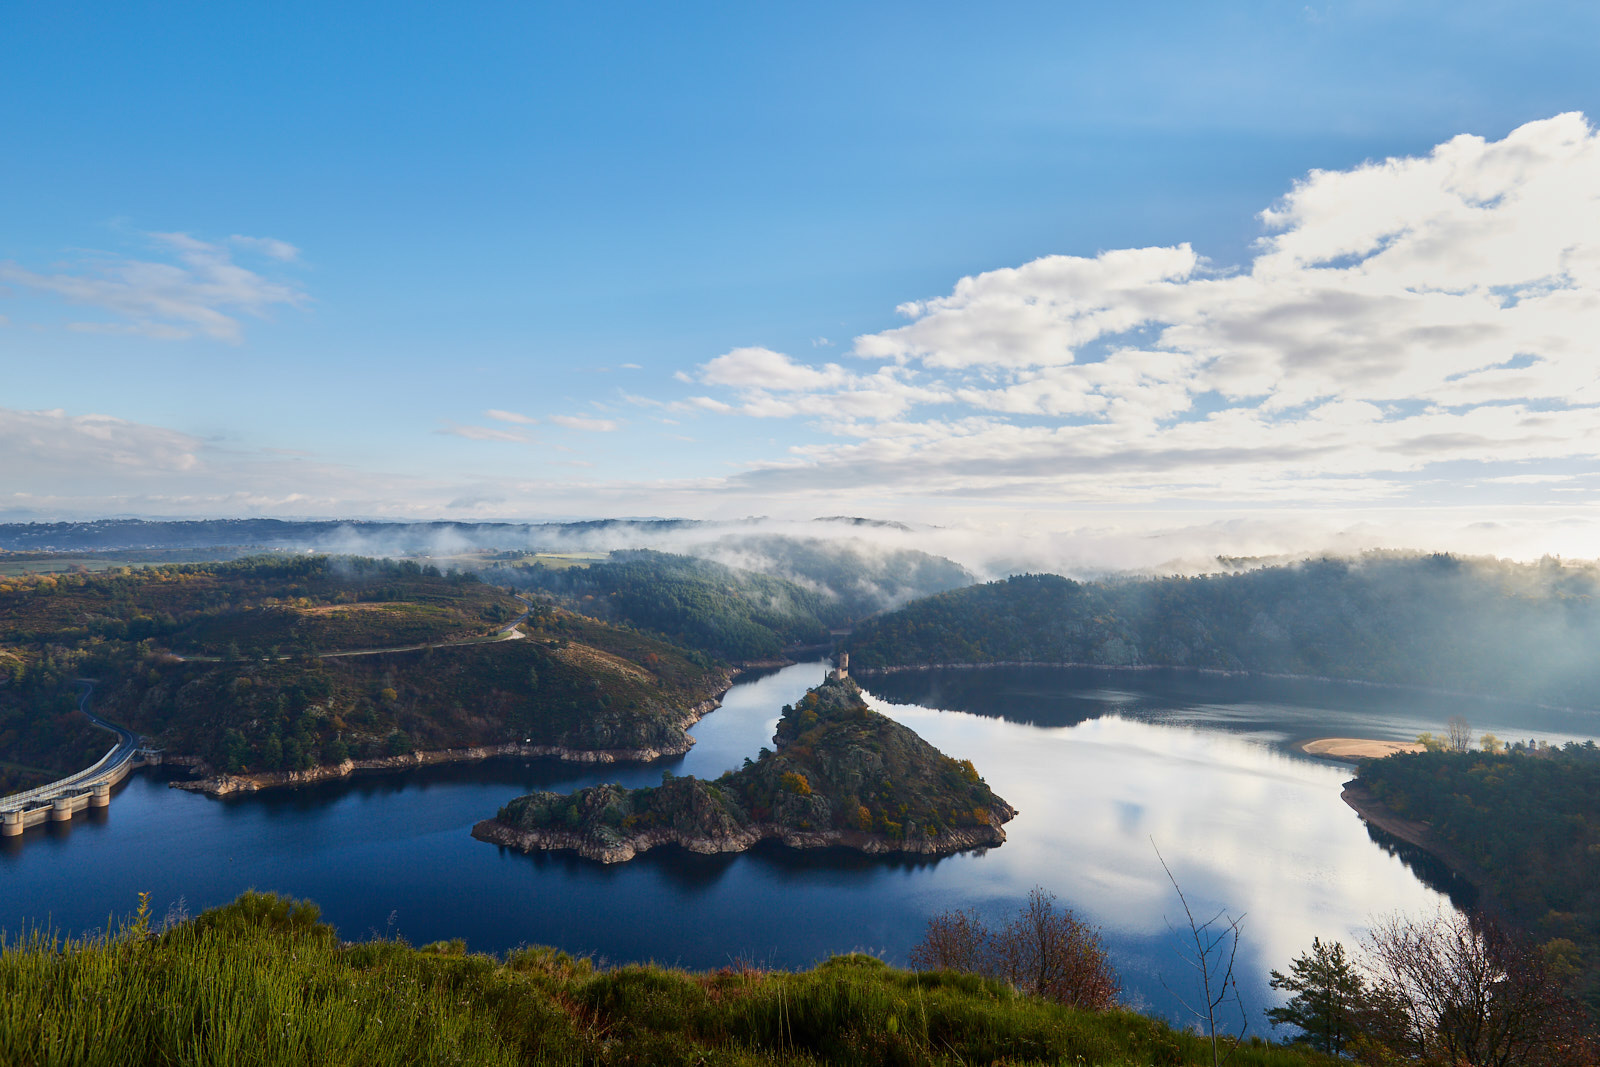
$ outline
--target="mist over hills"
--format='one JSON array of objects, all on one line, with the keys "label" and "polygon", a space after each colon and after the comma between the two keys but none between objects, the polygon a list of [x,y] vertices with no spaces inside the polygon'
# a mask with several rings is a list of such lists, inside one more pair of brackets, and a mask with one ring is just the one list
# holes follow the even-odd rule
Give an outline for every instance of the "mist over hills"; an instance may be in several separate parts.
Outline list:
[{"label": "mist over hills", "polygon": [[1159,666],[1304,675],[1464,690],[1585,707],[1600,705],[1600,565],[1547,560],[1532,564],[1434,554],[1373,553],[1352,559],[1324,558],[1227,574],[1075,581],[1055,575],[1031,574],[943,593],[859,624],[852,638],[853,663],[862,669],[944,663],[1066,663],[1120,667]]},{"label": "mist over hills", "polygon": [[837,605],[841,614],[852,618],[896,607],[914,598],[969,584],[978,578],[952,560],[906,545],[915,532],[904,524],[837,515],[799,523],[764,520],[623,519],[554,523],[496,523],[341,521],[267,519],[175,520],[110,519],[91,522],[0,524],[0,553],[146,553],[149,561],[169,561],[186,552],[207,559],[269,551],[297,551],[372,557],[428,557],[462,570],[483,570],[530,553],[606,553],[645,550],[672,552],[782,579]]}]

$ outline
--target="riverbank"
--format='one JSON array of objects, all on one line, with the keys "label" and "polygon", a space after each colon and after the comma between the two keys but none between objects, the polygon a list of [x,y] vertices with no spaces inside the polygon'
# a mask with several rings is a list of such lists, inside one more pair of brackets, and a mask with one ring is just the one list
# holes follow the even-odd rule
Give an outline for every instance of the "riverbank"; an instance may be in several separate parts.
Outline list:
[{"label": "riverbank", "polygon": [[1167,671],[1215,678],[1250,678],[1343,685],[1420,693],[1437,696],[1499,701],[1543,710],[1569,713],[1590,712],[1596,709],[1531,701],[1510,694],[1449,689],[1412,683],[1378,681],[1369,679],[1249,670],[1236,670],[1167,664],[1111,664],[1076,661],[989,661],[985,662],[945,662],[929,664],[903,664],[875,667],[851,666],[851,674],[861,677],[947,670],[977,670],[1031,668],[1074,669],[1140,673]]},{"label": "riverbank", "polygon": [[737,669],[728,674],[717,696],[690,707],[675,723],[680,735],[678,741],[651,747],[602,750],[517,742],[422,751],[407,754],[323,764],[305,770],[236,774],[218,773],[204,761],[180,755],[164,757],[164,762],[188,765],[201,777],[196,780],[170,782],[169,787],[204,794],[215,798],[270,789],[290,788],[349,777],[358,773],[382,773],[447,763],[476,762],[498,757],[555,758],[565,762],[594,764],[643,763],[686,753],[696,741],[686,731],[721,704],[721,699],[732,686]]},{"label": "riverbank", "polygon": [[1504,919],[1505,915],[1492,891],[1489,875],[1469,858],[1434,835],[1427,821],[1408,818],[1390,808],[1357,778],[1344,784],[1340,798],[1368,824],[1428,854],[1473,887],[1477,894],[1476,907]]}]

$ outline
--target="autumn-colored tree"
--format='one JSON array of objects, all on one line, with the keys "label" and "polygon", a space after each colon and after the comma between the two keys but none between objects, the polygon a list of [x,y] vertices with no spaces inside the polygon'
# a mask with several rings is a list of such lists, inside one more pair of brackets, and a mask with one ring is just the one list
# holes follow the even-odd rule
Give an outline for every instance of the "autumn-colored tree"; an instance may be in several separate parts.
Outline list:
[{"label": "autumn-colored tree", "polygon": [[1431,1062],[1490,1067],[1571,1067],[1594,1063],[1595,1048],[1585,1038],[1582,1010],[1562,992],[1541,957],[1485,916],[1454,914],[1423,921],[1396,916],[1374,926],[1365,943],[1372,988],[1403,1016],[1403,1027],[1386,1042],[1389,1051]]},{"label": "autumn-colored tree", "polygon": [[1053,893],[1036,886],[1011,922],[998,929],[990,929],[975,912],[946,912],[931,919],[925,939],[911,951],[911,964],[918,969],[968,971],[1005,981],[1021,991],[1080,1008],[1103,1011],[1116,1005],[1121,983],[1110,966],[1097,929],[1077,920],[1069,909],[1057,907]]}]

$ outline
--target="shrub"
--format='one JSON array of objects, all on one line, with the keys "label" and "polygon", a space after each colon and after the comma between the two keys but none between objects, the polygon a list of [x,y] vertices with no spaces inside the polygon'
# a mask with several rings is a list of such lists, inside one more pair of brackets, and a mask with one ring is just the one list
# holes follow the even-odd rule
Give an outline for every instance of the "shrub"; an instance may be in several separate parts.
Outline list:
[{"label": "shrub", "polygon": [[1110,966],[1098,930],[1076,920],[1069,909],[1057,908],[1054,895],[1037,886],[1010,924],[992,931],[975,912],[946,912],[931,919],[925,939],[911,951],[911,963],[918,970],[948,970],[968,972],[1003,980],[1018,990],[1079,1008],[1102,1011],[1116,1006],[1121,983]]}]

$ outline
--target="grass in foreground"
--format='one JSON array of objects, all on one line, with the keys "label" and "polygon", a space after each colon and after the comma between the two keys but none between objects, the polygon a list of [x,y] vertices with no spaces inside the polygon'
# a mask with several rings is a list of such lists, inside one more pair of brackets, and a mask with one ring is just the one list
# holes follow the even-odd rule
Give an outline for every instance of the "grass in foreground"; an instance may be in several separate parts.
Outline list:
[{"label": "grass in foreground", "polygon": [[[802,973],[733,969],[696,973],[645,965],[598,971],[588,962],[545,947],[519,950],[505,959],[466,954],[460,941],[415,949],[392,940],[343,945],[311,904],[249,892],[233,903],[157,935],[142,915],[102,940],[63,940],[37,935],[0,943],[0,1063],[11,1064],[712,1064],[1198,1064],[1210,1059],[1199,1038],[1132,1012],[1082,1012],[1018,994],[1003,984],[971,975],[898,971],[869,956],[842,956]],[[1242,1067],[1333,1063],[1300,1051],[1258,1042],[1241,1046],[1231,1062]]]}]

